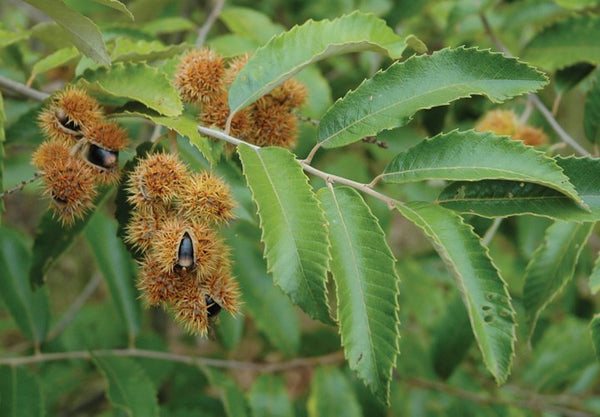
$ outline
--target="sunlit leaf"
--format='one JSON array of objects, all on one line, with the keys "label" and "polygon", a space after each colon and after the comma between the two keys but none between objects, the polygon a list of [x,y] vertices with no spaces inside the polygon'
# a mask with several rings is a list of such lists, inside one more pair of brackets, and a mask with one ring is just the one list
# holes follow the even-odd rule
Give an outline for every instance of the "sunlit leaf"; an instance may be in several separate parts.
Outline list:
[{"label": "sunlit leaf", "polygon": [[139,61],[151,61],[169,58],[180,54],[189,49],[189,45],[184,44],[174,45],[165,45],[161,42],[156,40],[151,41],[143,40],[134,40],[124,37],[120,37],[115,40],[114,48],[111,52],[111,58],[113,62],[126,61],[130,62]]},{"label": "sunlit leaf", "polygon": [[6,47],[22,40],[26,39],[30,36],[30,32],[16,32],[8,31],[4,29],[0,29],[0,49]]}]

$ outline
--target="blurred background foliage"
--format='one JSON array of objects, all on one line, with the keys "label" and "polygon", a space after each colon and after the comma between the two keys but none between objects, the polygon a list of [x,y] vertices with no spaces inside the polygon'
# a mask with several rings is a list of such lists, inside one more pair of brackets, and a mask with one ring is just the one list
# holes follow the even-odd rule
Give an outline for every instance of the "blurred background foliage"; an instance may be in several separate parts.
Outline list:
[{"label": "blurred background foliage", "polygon": [[[367,200],[389,237],[401,280],[400,298],[401,344],[389,407],[381,406],[335,355],[329,366],[308,364],[274,373],[234,366],[227,372],[182,363],[144,358],[124,358],[46,362],[26,367],[0,367],[0,396],[10,391],[5,382],[9,376],[21,386],[23,415],[74,416],[111,415],[122,393],[104,392],[119,377],[126,377],[133,397],[155,396],[147,415],[178,416],[264,415],[427,416],[551,416],[600,414],[600,365],[594,358],[587,325],[600,304],[600,298],[589,290],[588,281],[600,241],[594,233],[562,295],[545,310],[529,346],[527,323],[519,323],[516,363],[507,384],[498,388],[481,362],[457,289],[439,257],[416,229],[377,201]],[[243,315],[235,318],[222,313],[208,339],[188,337],[161,309],[142,309],[136,294],[122,289],[133,286],[134,268],[106,268],[106,263],[130,264],[124,248],[112,232],[117,228],[112,194],[98,209],[90,222],[47,271],[43,293],[48,301],[33,300],[50,330],[42,341],[24,334],[5,306],[0,307],[0,352],[1,356],[30,355],[40,347],[45,353],[134,347],[174,353],[247,362],[273,362],[335,354],[341,349],[337,328],[311,320],[288,300],[266,275],[253,204],[235,161],[222,160],[214,169],[228,180],[239,203],[238,221],[226,231],[244,299]],[[544,27],[575,12],[599,11],[598,1],[531,0],[513,1],[374,0],[292,1],[273,0],[229,0],[205,42],[226,57],[252,51],[278,32],[310,19],[332,18],[357,10],[375,13],[401,34],[416,34],[431,50],[463,45],[494,49],[477,13],[484,12],[508,49],[518,56],[524,45]],[[99,1],[65,0],[67,5],[89,17],[100,29],[112,60],[143,60],[171,75],[180,54],[196,42],[197,32],[210,12],[212,3],[198,0],[124,0],[135,20]],[[61,88],[97,64],[74,49],[65,31],[27,3],[16,0],[0,2],[0,75],[50,93]],[[360,142],[340,151],[320,152],[314,165],[332,173],[365,183],[381,172],[392,156],[429,136],[458,127],[468,129],[495,104],[478,97],[421,112],[410,125],[377,136],[386,147]],[[35,183],[6,198],[1,230],[2,256],[0,279],[27,279],[32,241],[46,208]],[[373,52],[333,57],[300,73],[299,78],[309,86],[309,104],[300,112],[305,118],[318,120],[331,103],[390,62]],[[34,175],[30,155],[43,139],[36,122],[41,103],[5,94],[5,130],[3,184],[5,190]],[[491,255],[509,285],[516,309],[520,311],[524,270],[551,221],[524,216],[506,219],[490,244]],[[584,98],[596,70],[592,65],[580,65],[548,73],[552,84],[540,93],[545,102],[554,105],[559,123],[576,138],[583,138],[582,118]],[[444,184],[432,182],[384,188],[385,193],[404,200],[435,200]],[[156,134],[153,124],[139,117],[119,118],[136,145]],[[175,145],[182,158],[195,170],[205,169],[207,161],[186,138],[178,137]],[[296,154],[304,157],[315,143],[315,125],[303,122]],[[528,122],[545,130],[559,153],[558,139],[536,112]],[[491,220],[471,216],[469,220],[481,236],[491,226]],[[526,101],[522,97],[501,106],[522,114]],[[133,149],[120,156],[123,163],[134,156]],[[123,319],[129,308],[136,319]],[[21,245],[16,255],[6,248]],[[322,187],[322,181],[314,178],[313,186]]]}]

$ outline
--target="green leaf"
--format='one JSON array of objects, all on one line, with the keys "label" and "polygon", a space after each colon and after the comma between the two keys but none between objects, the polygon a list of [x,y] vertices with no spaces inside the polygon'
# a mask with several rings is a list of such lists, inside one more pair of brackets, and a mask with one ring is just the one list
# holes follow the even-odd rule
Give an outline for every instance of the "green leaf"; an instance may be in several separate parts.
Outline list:
[{"label": "green leaf", "polygon": [[332,323],[328,310],[326,283],[329,256],[326,223],[322,212],[299,163],[289,151],[279,147],[256,149],[241,144],[237,149],[242,162],[244,174],[258,208],[262,232],[261,239],[264,243],[268,269],[273,275],[274,282],[298,305],[313,318],[328,323]]},{"label": "green leaf", "polygon": [[195,27],[194,23],[188,19],[177,16],[170,17],[164,17],[155,19],[141,26],[141,30],[156,37],[161,34],[167,34],[184,31],[191,30]]},{"label": "green leaf", "polygon": [[359,417],[363,416],[360,406],[353,390],[347,379],[341,371],[332,367],[317,367],[314,372],[309,396],[307,403],[308,417],[328,417],[332,416]]},{"label": "green leaf", "polygon": [[43,12],[50,17],[69,34],[74,45],[85,55],[92,59],[96,62],[105,65],[110,65],[111,63],[104,44],[101,33],[96,25],[91,20],[80,13],[66,6],[62,0],[25,0],[29,3]]},{"label": "green leaf", "polygon": [[159,411],[156,388],[142,367],[133,360],[129,358],[112,356],[99,356],[93,355],[94,361],[108,384],[107,396],[117,416],[142,417],[159,417]]},{"label": "green leaf", "polygon": [[239,345],[243,335],[245,319],[240,315],[233,316],[228,311],[224,311],[219,314],[219,319],[215,326],[215,332],[219,341],[224,348],[229,351],[235,350]]},{"label": "green leaf", "polygon": [[252,40],[256,42],[260,45],[264,44],[269,41],[272,37],[279,34],[284,31],[284,27],[275,23],[266,15],[253,9],[241,7],[229,7],[221,11],[220,18],[231,32],[244,38]]},{"label": "green leaf", "polygon": [[355,90],[347,93],[345,97],[335,103],[321,119],[318,132],[318,140],[326,148],[343,146],[375,134],[381,131],[406,125],[417,111],[447,104],[455,100],[476,95],[484,95],[494,102],[501,102],[521,94],[538,90],[547,83],[547,78],[535,69],[515,59],[505,57],[501,54],[475,49],[458,48],[441,50],[430,55],[414,56],[402,63],[396,62],[385,70],[377,73],[373,78],[366,80]]},{"label": "green leaf", "polygon": [[455,131],[439,135],[423,141],[406,151],[399,154],[389,163],[381,177],[387,183],[401,183],[435,179],[476,181],[487,179],[501,179],[539,184],[557,190],[583,205],[582,199],[555,161],[540,151],[504,136],[499,137],[490,132],[478,132],[471,130],[465,132]]},{"label": "green leaf", "polygon": [[[0,91],[0,193],[4,192],[4,161],[5,155],[4,146],[6,139],[5,127],[6,123],[6,116],[4,108],[4,102],[2,93]],[[0,223],[2,219],[2,216],[5,211],[4,199],[0,199]]]},{"label": "green leaf", "polygon": [[256,41],[233,34],[227,34],[219,36],[207,40],[206,45],[213,49],[221,55],[226,58],[234,57],[248,53],[250,54],[261,45],[256,42]]},{"label": "green leaf", "polygon": [[[254,321],[256,326],[266,337],[275,348],[287,355],[293,355],[298,351],[300,344],[300,322],[293,305],[280,289],[274,286],[272,280],[266,273],[266,263],[262,257],[258,243],[260,236],[259,230],[247,223],[241,223],[232,232],[227,234],[228,244],[231,248],[235,260],[234,272],[240,285],[243,301],[243,309]],[[277,316],[277,320],[272,319]]]},{"label": "green leaf", "polygon": [[29,32],[16,32],[8,31],[0,28],[0,49],[4,48],[15,43],[25,39],[29,38],[30,34]]},{"label": "green leaf", "polygon": [[106,6],[114,9],[122,13],[132,20],[132,21],[135,20],[133,15],[125,5],[121,2],[117,0],[92,0],[95,2]]},{"label": "green leaf", "polygon": [[224,373],[208,367],[200,367],[208,379],[212,387],[217,390],[224,406],[228,417],[248,417],[248,412],[247,405],[242,392],[232,379]]},{"label": "green leaf", "polygon": [[378,222],[358,192],[351,188],[345,187],[328,188],[319,189],[318,196],[328,221],[332,255],[331,270],[336,285],[337,313],[344,352],[350,366],[381,401],[385,403],[389,402],[389,386],[399,349],[398,290],[398,278],[394,266],[395,262],[393,254],[386,242],[384,233]]},{"label": "green leaf", "polygon": [[[32,260],[31,267],[29,271],[29,279],[31,286],[35,288],[44,285],[45,274],[56,261],[71,245],[79,234],[84,228],[91,216],[87,215],[82,219],[77,220],[74,224],[66,229],[55,217],[49,209],[41,218],[35,238],[32,251]],[[105,188],[100,190],[95,200],[96,207],[98,207],[107,195],[110,188]]]},{"label": "green leaf", "polygon": [[388,27],[384,21],[372,15],[357,12],[332,20],[325,20],[316,22],[311,20],[271,39],[266,45],[257,50],[235,79],[229,91],[229,104],[232,114],[248,105],[310,64],[334,55],[370,50],[386,54],[393,58],[399,58],[406,47],[405,42]]},{"label": "green leaf", "polygon": [[431,352],[433,367],[436,373],[440,378],[445,379],[449,378],[457,367],[462,363],[474,341],[472,332],[470,330],[469,316],[461,298],[456,294],[453,298],[448,301],[447,308],[444,314],[439,320],[434,329],[432,335],[433,340],[431,348]]},{"label": "green leaf", "polygon": [[44,396],[42,392],[38,378],[35,376],[24,367],[14,366],[0,366],[0,414],[4,417],[18,417],[22,416],[33,417],[42,417],[46,416]]},{"label": "green leaf", "polygon": [[597,358],[600,362],[600,314],[596,314],[592,319],[590,323],[590,330],[592,341]]},{"label": "green leaf", "polygon": [[548,26],[535,36],[526,46],[522,55],[523,59],[548,70],[560,69],[576,63],[585,62],[596,65],[600,64],[600,47],[597,41],[600,36],[600,17],[589,14],[573,15],[566,19]]},{"label": "green leaf", "polygon": [[134,283],[136,277],[135,266],[125,246],[117,237],[117,225],[115,221],[97,210],[91,219],[84,232],[96,260],[97,265],[106,280],[112,298],[122,319],[125,323],[131,341],[139,333],[141,319],[141,309]]},{"label": "green leaf", "polygon": [[591,293],[595,295],[596,294],[600,291],[600,253],[598,253],[596,259],[592,272],[589,278],[589,286]]},{"label": "green leaf", "polygon": [[554,88],[558,96],[555,100],[559,99],[566,93],[574,88],[590,74],[595,68],[595,66],[585,63],[579,63],[557,71],[554,76]]},{"label": "green leaf", "polygon": [[557,221],[546,230],[545,240],[534,253],[532,258],[527,266],[525,273],[523,293],[523,301],[530,325],[530,336],[532,335],[540,314],[546,307],[562,290],[568,282],[572,279],[578,259],[593,228],[594,223],[584,223],[580,224],[569,222]]},{"label": "green leaf", "polygon": [[395,205],[401,214],[425,232],[455,278],[467,309],[474,335],[483,356],[484,362],[499,384],[504,382],[509,374],[514,354],[514,346],[516,334],[515,314],[506,285],[495,266],[489,257],[488,252],[470,225],[467,225],[461,217],[446,209],[426,202],[413,202],[403,205],[399,204]]},{"label": "green leaf", "polygon": [[66,64],[80,56],[80,52],[74,47],[69,47],[65,48],[62,48],[43,58],[38,61],[33,65],[31,73],[31,77],[35,77],[38,75],[55,68]]},{"label": "green leaf", "polygon": [[0,268],[2,279],[0,279],[0,296],[15,321],[26,338],[39,344],[44,338],[47,330],[50,313],[47,294],[44,290],[33,291],[27,280],[27,273],[31,260],[29,251],[18,232],[5,227],[0,227]]},{"label": "green leaf", "polygon": [[248,393],[248,398],[251,411],[253,416],[258,417],[293,417],[294,415],[292,404],[286,389],[285,381],[283,377],[270,374],[263,374],[257,378]]},{"label": "green leaf", "polygon": [[176,89],[160,71],[143,63],[117,63],[109,68],[103,67],[95,69],[89,69],[84,72],[82,82],[85,84],[89,83],[88,90],[109,94],[116,97],[122,97],[137,101],[154,110],[166,116],[175,117],[182,113],[183,105]]},{"label": "green leaf", "polygon": [[588,140],[593,143],[596,144],[600,142],[600,71],[598,71],[595,80],[587,94],[585,104],[584,117],[583,124],[585,133]]},{"label": "green leaf", "polygon": [[184,44],[174,45],[165,45],[161,42],[156,40],[151,41],[143,40],[134,40],[124,37],[120,37],[115,40],[114,48],[111,52],[111,58],[113,62],[126,61],[132,62],[137,61],[151,61],[169,58],[181,54],[189,49],[189,45]]}]

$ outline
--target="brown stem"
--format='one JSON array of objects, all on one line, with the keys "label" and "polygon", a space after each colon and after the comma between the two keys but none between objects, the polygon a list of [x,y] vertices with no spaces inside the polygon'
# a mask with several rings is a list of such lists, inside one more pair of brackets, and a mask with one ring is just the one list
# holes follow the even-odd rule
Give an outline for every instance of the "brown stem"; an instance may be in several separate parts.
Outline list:
[{"label": "brown stem", "polygon": [[4,199],[5,197],[9,195],[23,190],[27,185],[32,183],[42,176],[41,172],[36,172],[31,179],[21,181],[19,184],[11,188],[4,191],[4,192],[0,193],[0,200]]},{"label": "brown stem", "polygon": [[200,27],[198,31],[198,35],[196,43],[196,48],[201,48],[203,45],[210,30],[214,24],[221,12],[224,6],[225,0],[214,0],[214,6],[206,20],[204,24]]}]

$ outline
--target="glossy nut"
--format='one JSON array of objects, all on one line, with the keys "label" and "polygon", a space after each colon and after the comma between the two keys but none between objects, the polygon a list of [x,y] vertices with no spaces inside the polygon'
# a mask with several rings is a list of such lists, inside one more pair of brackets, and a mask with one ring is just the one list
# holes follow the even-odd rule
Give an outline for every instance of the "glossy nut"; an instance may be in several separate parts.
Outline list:
[{"label": "glossy nut", "polygon": [[186,269],[192,267],[195,261],[194,254],[194,249],[192,240],[188,232],[185,232],[180,242],[177,257],[176,266]]},{"label": "glossy nut", "polygon": [[205,300],[207,308],[207,314],[209,318],[212,317],[216,316],[221,310],[221,306],[214,301],[209,295],[205,295]]},{"label": "glossy nut", "polygon": [[118,162],[118,151],[113,151],[102,148],[94,144],[90,144],[86,155],[88,162],[100,168],[107,170],[112,170],[117,166]]}]

